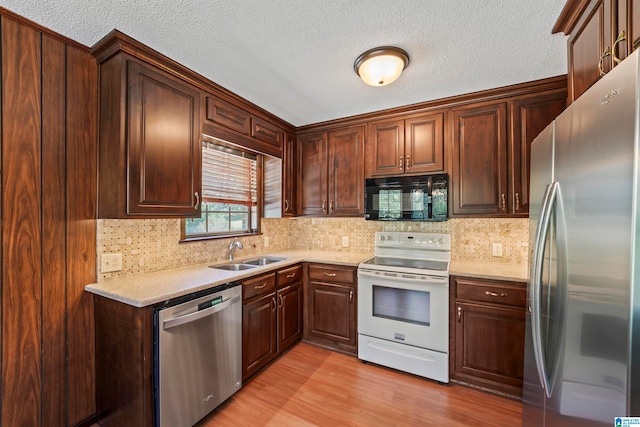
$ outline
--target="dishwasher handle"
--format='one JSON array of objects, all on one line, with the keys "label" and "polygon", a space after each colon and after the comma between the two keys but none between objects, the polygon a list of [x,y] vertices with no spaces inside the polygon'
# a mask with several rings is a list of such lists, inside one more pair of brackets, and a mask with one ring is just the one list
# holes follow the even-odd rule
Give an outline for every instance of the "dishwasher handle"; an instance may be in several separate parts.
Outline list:
[{"label": "dishwasher handle", "polygon": [[181,316],[169,319],[163,321],[163,329],[165,330],[188,323],[198,320],[211,315],[215,313],[219,312],[227,308],[236,302],[240,301],[240,296],[236,296],[221,303],[205,309],[196,312]]}]

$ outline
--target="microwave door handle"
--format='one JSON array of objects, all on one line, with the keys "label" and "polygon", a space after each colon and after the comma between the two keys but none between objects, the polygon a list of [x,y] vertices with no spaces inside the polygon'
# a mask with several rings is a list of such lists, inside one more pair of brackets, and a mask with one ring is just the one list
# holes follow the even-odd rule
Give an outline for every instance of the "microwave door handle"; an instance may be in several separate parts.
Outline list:
[{"label": "microwave door handle", "polygon": [[535,360],[538,373],[546,394],[550,397],[551,391],[545,364],[544,354],[541,329],[541,307],[540,296],[542,276],[542,271],[544,263],[544,242],[548,233],[551,218],[552,208],[557,199],[558,183],[554,182],[547,186],[543,200],[539,221],[536,228],[532,263],[531,280],[529,291],[533,343]]}]

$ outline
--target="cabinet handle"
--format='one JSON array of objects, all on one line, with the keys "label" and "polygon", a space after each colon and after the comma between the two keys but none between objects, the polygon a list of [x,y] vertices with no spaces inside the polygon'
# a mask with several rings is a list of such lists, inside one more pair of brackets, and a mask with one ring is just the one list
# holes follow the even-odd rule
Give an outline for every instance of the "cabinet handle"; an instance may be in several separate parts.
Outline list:
[{"label": "cabinet handle", "polygon": [[502,195],[501,193],[502,209],[504,211],[506,211],[506,198],[504,192]]},{"label": "cabinet handle", "polygon": [[261,285],[255,285],[254,288],[255,289],[257,290],[265,288],[267,284],[267,282],[266,282]]},{"label": "cabinet handle", "polygon": [[296,273],[292,273],[287,275],[286,276],[287,280],[288,279],[292,278],[296,276]]},{"label": "cabinet handle", "polygon": [[272,311],[275,311],[276,309],[276,301],[275,296],[273,296],[271,301],[272,307]]},{"label": "cabinet handle", "polygon": [[332,277],[336,277],[336,273],[329,273],[323,272],[324,277],[325,276]]},{"label": "cabinet handle", "polygon": [[287,199],[284,200],[285,208],[285,212],[289,212],[289,203]]},{"label": "cabinet handle", "polygon": [[196,199],[195,205],[194,206],[194,210],[198,211],[200,204],[200,197],[199,192],[195,192],[194,195]]},{"label": "cabinet handle", "polygon": [[515,193],[515,200],[516,204],[515,209],[516,212],[520,210],[520,204],[519,197],[519,193]]},{"label": "cabinet handle", "polygon": [[332,212],[334,209],[334,203],[332,199],[331,198],[329,205],[329,212]]},{"label": "cabinet handle", "polygon": [[499,293],[492,292],[488,290],[486,290],[485,293],[485,295],[495,297],[507,297],[508,295],[509,294],[502,292],[504,293],[497,294]]},{"label": "cabinet handle", "polygon": [[353,301],[353,291],[350,291],[349,295],[350,301],[351,304]]},{"label": "cabinet handle", "polygon": [[324,199],[322,203],[322,208],[323,214],[326,210],[326,199]]},{"label": "cabinet handle", "polygon": [[399,161],[399,169],[401,169],[402,171],[403,167],[403,156],[400,156]]},{"label": "cabinet handle", "polygon": [[611,55],[611,51],[609,47],[607,47],[601,56],[598,64],[598,68],[600,76],[604,76],[606,73],[604,72],[603,65],[603,61],[606,57]]},{"label": "cabinet handle", "polygon": [[624,30],[619,33],[619,34],[613,45],[612,52],[612,58],[615,63],[615,64],[619,64],[622,60],[616,55],[617,49],[617,45],[621,42],[625,40],[626,40],[626,35]]},{"label": "cabinet handle", "polygon": [[279,300],[279,306],[277,307],[282,308],[283,304],[283,298],[281,294],[279,296],[278,294]]},{"label": "cabinet handle", "polygon": [[406,157],[406,170],[409,170],[410,168],[410,157],[408,154]]},{"label": "cabinet handle", "polygon": [[457,319],[460,324],[461,321],[461,315],[462,309],[459,305],[457,308]]}]

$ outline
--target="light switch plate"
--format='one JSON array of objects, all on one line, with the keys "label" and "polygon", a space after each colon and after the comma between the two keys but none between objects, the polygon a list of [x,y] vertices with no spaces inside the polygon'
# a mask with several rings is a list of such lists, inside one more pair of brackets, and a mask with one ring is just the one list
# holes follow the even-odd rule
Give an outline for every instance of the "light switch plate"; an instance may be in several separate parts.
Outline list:
[{"label": "light switch plate", "polygon": [[264,236],[264,241],[263,245],[265,248],[269,247],[269,238],[268,236]]},{"label": "light switch plate", "polygon": [[349,237],[347,236],[343,236],[342,239],[342,247],[349,247]]},{"label": "light switch plate", "polygon": [[122,270],[122,253],[112,253],[108,254],[102,254],[101,257],[100,271],[103,273],[114,272]]},{"label": "light switch plate", "polygon": [[501,257],[503,256],[502,249],[502,244],[500,243],[493,243],[492,248],[492,255],[495,257]]}]

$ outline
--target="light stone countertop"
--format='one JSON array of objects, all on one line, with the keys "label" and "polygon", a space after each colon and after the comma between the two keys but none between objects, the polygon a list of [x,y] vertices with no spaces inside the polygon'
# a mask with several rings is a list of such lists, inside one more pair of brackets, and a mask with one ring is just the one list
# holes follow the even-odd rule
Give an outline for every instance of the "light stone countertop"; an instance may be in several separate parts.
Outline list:
[{"label": "light stone countertop", "polygon": [[502,280],[524,282],[528,282],[528,277],[529,273],[527,264],[500,263],[496,263],[476,261],[472,261],[452,260],[450,264],[450,275],[462,276],[480,278]]},{"label": "light stone countertop", "polygon": [[372,257],[374,253],[361,253],[333,251],[287,250],[246,257],[238,258],[233,263],[256,258],[262,256],[284,257],[286,260],[242,271],[229,271],[209,268],[209,265],[220,265],[229,263],[229,261],[193,265],[175,269],[161,271],[118,279],[114,279],[85,286],[85,291],[137,307],[143,307],[211,288],[223,284],[240,280],[302,262],[315,262],[354,266]]}]

